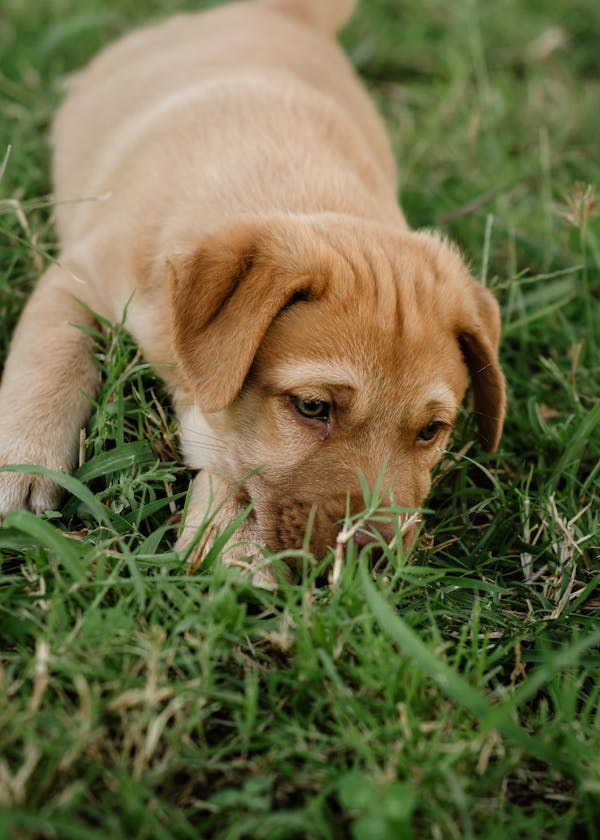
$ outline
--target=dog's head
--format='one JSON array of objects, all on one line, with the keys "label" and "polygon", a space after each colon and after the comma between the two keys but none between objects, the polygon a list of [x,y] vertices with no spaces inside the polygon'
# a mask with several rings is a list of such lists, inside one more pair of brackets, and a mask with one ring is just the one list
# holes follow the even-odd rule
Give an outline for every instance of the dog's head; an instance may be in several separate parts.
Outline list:
[{"label": "dog's head", "polygon": [[[245,219],[206,237],[193,256],[171,260],[169,276],[174,349],[197,406],[197,428],[189,428],[193,410],[185,413],[183,437],[188,464],[209,469],[233,485],[261,466],[245,485],[261,540],[274,551],[302,545],[308,520],[312,517],[311,548],[319,556],[334,543],[345,513],[360,512],[364,506],[360,473],[371,486],[381,474],[388,501],[407,508],[421,507],[429,491],[431,471],[446,444],[470,378],[479,433],[484,449],[493,452],[501,435],[505,404],[504,383],[497,356],[500,325],[498,306],[491,294],[470,276],[456,250],[434,234],[396,230],[337,217]],[[387,539],[392,527],[378,526]]]}]

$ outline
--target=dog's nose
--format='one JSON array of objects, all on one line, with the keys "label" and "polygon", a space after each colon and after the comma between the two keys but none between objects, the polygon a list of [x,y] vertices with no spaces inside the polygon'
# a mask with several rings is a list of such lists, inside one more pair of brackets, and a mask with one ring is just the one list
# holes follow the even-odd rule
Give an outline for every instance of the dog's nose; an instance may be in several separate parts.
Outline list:
[{"label": "dog's nose", "polygon": [[359,548],[363,548],[368,545],[376,544],[378,540],[376,535],[378,534],[385,543],[390,544],[395,536],[395,531],[393,525],[389,523],[377,521],[370,521],[366,523],[366,529],[357,531],[353,537],[354,541]]}]

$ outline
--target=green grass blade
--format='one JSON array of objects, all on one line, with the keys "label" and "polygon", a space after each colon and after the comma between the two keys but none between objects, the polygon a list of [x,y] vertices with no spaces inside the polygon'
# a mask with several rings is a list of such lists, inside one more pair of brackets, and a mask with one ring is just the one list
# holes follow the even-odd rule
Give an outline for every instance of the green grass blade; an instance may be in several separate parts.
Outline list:
[{"label": "green grass blade", "polygon": [[80,541],[68,538],[49,523],[33,513],[26,511],[15,511],[7,514],[1,528],[14,529],[30,538],[35,543],[45,548],[61,562],[76,580],[81,574],[81,557],[89,551],[89,547]]},{"label": "green grass blade", "polygon": [[482,731],[496,729],[504,736],[525,752],[550,763],[558,760],[553,751],[538,739],[534,739],[521,727],[509,718],[510,708],[494,709],[487,698],[476,689],[463,677],[437,656],[391,607],[377,589],[370,579],[367,567],[363,564],[360,569],[361,581],[367,603],[385,633],[399,648],[402,655],[408,656],[416,668],[428,676],[444,694],[472,715],[477,721]]}]

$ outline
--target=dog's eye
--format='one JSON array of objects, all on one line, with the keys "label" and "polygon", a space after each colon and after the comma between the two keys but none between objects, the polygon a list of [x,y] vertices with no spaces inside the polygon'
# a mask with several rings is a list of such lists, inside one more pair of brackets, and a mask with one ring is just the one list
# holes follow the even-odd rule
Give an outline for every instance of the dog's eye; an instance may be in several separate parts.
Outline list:
[{"label": "dog's eye", "polygon": [[435,421],[428,424],[419,431],[418,438],[421,440],[429,442],[435,438],[444,424],[438,421]]},{"label": "dog's eye", "polygon": [[295,409],[301,416],[310,419],[315,419],[325,421],[329,420],[330,403],[319,400],[305,400],[295,396],[292,401]]}]

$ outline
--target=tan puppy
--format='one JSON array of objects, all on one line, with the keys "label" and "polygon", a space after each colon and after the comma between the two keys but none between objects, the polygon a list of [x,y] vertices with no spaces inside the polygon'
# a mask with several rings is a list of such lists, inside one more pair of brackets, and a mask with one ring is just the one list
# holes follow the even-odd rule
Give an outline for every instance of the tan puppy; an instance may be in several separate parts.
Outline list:
[{"label": "tan puppy", "polygon": [[[35,462],[65,472],[74,468],[79,434],[97,386],[90,336],[71,324],[94,324],[79,300],[106,319],[119,320],[130,297],[126,325],[169,388],[180,421],[183,452],[188,466],[202,469],[195,481],[180,548],[188,543],[210,507],[226,498],[213,524],[221,529],[252,500],[254,508],[239,537],[274,550],[301,546],[310,512],[314,510],[310,546],[319,557],[334,543],[348,504],[352,514],[364,507],[358,471],[372,484],[385,466],[386,499],[407,507],[421,506],[430,488],[430,472],[446,443],[471,374],[480,437],[486,450],[494,450],[500,437],[504,411],[504,383],[497,359],[499,316],[495,299],[470,276],[456,250],[434,233],[410,231],[397,204],[394,161],[379,117],[332,35],[351,12],[354,0],[255,0],[171,20],[130,35],[102,53],[81,74],[54,122],[56,221],[62,247],[60,259],[42,277],[18,324],[0,390],[0,464]],[[0,515],[22,506],[40,512],[57,504],[59,488],[47,479],[5,471],[0,474]],[[392,521],[377,526],[388,541],[398,527]]]}]

